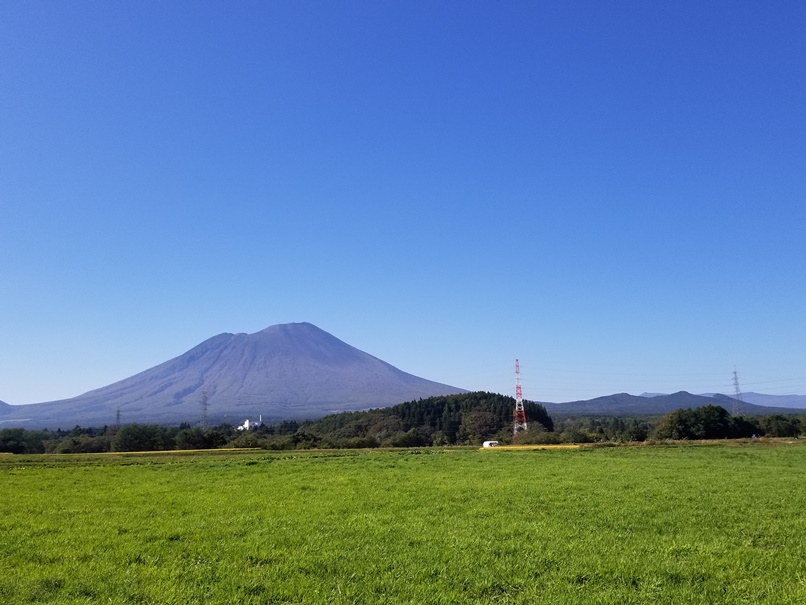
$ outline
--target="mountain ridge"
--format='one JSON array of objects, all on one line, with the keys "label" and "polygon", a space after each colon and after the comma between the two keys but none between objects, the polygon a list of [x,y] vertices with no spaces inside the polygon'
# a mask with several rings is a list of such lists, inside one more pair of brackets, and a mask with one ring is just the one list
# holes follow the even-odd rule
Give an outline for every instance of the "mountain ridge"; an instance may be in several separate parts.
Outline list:
[{"label": "mountain ridge", "polygon": [[[782,395],[772,395],[753,392],[742,393],[743,403],[761,406],[770,408],[801,410],[806,410],[806,395],[796,395],[792,394]],[[645,393],[641,393],[641,397],[653,398],[667,395],[662,393]],[[730,395],[714,393],[703,393],[699,396],[708,397],[712,397],[718,395],[732,399]]]},{"label": "mountain ridge", "polygon": [[[623,393],[600,397],[589,400],[563,403],[552,403],[540,402],[552,416],[560,417],[567,416],[661,416],[681,408],[696,408],[710,405],[721,406],[731,413],[735,399],[721,394],[715,394],[711,396],[695,395],[683,390],[673,394],[655,395],[650,397]],[[796,409],[761,406],[743,401],[741,408],[743,414],[754,415],[787,414],[797,413]]]}]

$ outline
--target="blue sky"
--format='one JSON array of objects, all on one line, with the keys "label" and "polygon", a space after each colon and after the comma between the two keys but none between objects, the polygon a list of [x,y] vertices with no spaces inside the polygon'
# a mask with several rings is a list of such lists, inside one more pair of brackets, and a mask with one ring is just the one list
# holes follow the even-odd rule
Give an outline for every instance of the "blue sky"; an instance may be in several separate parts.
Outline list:
[{"label": "blue sky", "polygon": [[731,391],[734,364],[745,391],[806,394],[806,36],[806,4],[799,2],[302,2],[0,2],[0,20],[0,401],[28,403],[74,396],[154,366],[221,332],[254,332],[276,323],[307,321],[406,371],[460,387],[514,394],[514,358],[520,358],[524,398],[563,402],[618,392]]}]

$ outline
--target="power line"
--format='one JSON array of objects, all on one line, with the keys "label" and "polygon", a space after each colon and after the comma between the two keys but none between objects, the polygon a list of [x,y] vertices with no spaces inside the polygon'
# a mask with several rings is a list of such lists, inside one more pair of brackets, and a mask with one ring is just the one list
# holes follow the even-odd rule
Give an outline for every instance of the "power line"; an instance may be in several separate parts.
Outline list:
[{"label": "power line", "polygon": [[200,420],[201,428],[205,430],[208,428],[208,409],[209,405],[208,400],[208,394],[206,390],[201,391],[200,408],[201,416]]},{"label": "power line", "polygon": [[742,413],[742,409],[743,401],[739,385],[739,381],[736,367],[734,364],[733,377],[734,392],[733,411],[733,416],[737,416]]}]

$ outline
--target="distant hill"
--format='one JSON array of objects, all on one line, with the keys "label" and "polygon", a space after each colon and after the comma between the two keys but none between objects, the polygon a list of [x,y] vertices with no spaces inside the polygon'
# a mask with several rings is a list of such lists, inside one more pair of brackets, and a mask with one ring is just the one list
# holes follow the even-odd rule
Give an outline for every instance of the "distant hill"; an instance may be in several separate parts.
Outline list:
[{"label": "distant hill", "polygon": [[[330,415],[313,422],[301,425],[301,433],[315,435],[315,447],[344,447],[346,443],[353,442],[353,446],[368,447],[379,445],[403,446],[444,445],[479,443],[500,433],[511,434],[515,401],[513,397],[487,392],[471,392],[454,395],[433,397],[411,401],[388,407],[359,412],[352,412]],[[524,401],[524,408],[531,430],[553,430],[553,422],[543,406],[529,401]]]},{"label": "distant hill", "polygon": [[762,406],[780,408],[786,408],[796,410],[806,410],[806,395],[769,395],[751,392],[741,394],[744,402]]},{"label": "distant hill", "polygon": [[261,415],[265,421],[317,418],[335,412],[385,406],[425,397],[463,393],[462,389],[424,379],[402,371],[383,361],[351,346],[308,322],[272,326],[254,334],[221,334],[205,341],[180,356],[126,379],[70,399],[36,404],[1,407],[0,427],[17,426],[36,428],[69,428],[75,425],[96,426],[114,424],[118,409],[123,423],[141,422],[162,423],[196,422],[200,416],[200,401],[206,391],[210,422],[238,422]]},{"label": "distant hill", "polygon": [[[749,404],[782,410],[789,409],[796,412],[799,410],[806,410],[806,395],[771,395],[752,392],[742,393],[744,407]],[[704,393],[699,396],[710,398],[718,395],[721,397],[727,397],[732,400],[731,396],[712,393]],[[644,393],[640,396],[653,398],[666,395],[659,393]]]},{"label": "distant hill", "polygon": [[[717,393],[709,396],[691,394],[685,391],[672,394],[646,394],[639,396],[623,393],[596,398],[591,400],[562,403],[542,403],[552,417],[584,416],[660,416],[681,408],[695,408],[710,405],[718,405],[732,412],[734,399]],[[750,403],[746,400],[742,405],[742,413],[750,415],[766,415],[778,413],[792,413],[793,409],[767,407]]]}]

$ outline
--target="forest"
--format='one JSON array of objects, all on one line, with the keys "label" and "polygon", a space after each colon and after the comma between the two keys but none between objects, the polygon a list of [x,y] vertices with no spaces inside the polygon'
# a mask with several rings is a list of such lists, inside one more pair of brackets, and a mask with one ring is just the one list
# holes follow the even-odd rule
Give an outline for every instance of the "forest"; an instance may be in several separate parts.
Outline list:
[{"label": "forest", "polygon": [[[86,453],[237,448],[249,447],[275,450],[480,445],[485,439],[494,439],[505,445],[513,442],[512,427],[515,398],[488,392],[473,392],[463,394],[420,399],[385,408],[334,414],[313,421],[267,424],[245,431],[229,424],[206,427],[186,423],[176,426],[148,424],[129,424],[96,428],[79,426],[51,431],[8,428],[0,430],[0,452],[22,454],[45,453]],[[529,431],[518,434],[516,442],[520,444],[598,443],[607,442],[640,442],[650,440],[690,440],[770,437],[798,437],[806,424],[806,415],[733,416],[722,407],[711,405],[695,409],[679,409],[660,418],[644,417],[569,417],[555,422],[540,404],[524,401]]]}]

